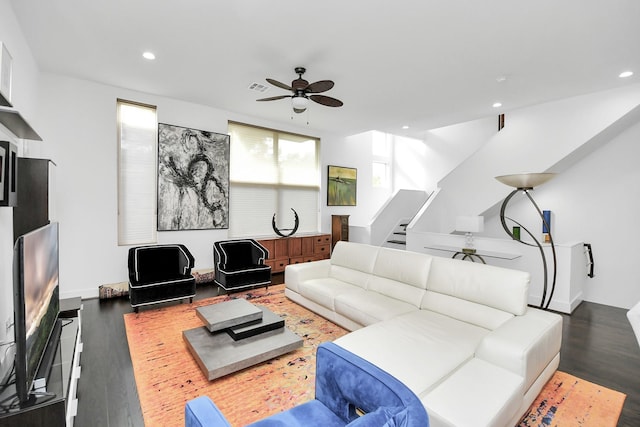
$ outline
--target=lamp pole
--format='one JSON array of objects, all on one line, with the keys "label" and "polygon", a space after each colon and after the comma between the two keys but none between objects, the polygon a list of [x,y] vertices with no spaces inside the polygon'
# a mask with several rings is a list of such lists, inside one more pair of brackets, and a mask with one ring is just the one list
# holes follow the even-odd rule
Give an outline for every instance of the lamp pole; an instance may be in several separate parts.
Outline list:
[{"label": "lamp pole", "polygon": [[[505,231],[512,239],[517,240],[528,246],[537,247],[540,253],[543,265],[543,292],[539,308],[548,309],[555,290],[557,274],[557,257],[550,226],[543,214],[530,193],[536,184],[539,185],[552,178],[555,174],[547,173],[540,174],[526,174],[508,175],[496,177],[496,179],[505,184],[516,187],[505,199],[502,204],[500,210],[500,219],[502,226]],[[548,282],[548,272],[547,259],[542,245],[532,232],[519,222],[505,215],[506,208],[511,199],[520,191],[525,194],[538,213],[544,224],[549,236],[549,242],[551,247],[553,260],[553,275],[548,299],[547,300]],[[530,236],[534,243],[526,242],[520,239],[516,239],[511,230],[507,227],[506,220],[509,220],[516,224]]]}]

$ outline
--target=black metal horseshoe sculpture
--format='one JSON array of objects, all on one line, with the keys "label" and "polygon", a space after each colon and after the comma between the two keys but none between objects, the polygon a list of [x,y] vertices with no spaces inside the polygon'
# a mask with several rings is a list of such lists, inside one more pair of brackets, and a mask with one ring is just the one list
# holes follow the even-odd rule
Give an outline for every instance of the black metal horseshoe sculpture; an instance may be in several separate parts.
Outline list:
[{"label": "black metal horseshoe sculpture", "polygon": [[272,227],[274,230],[279,236],[286,237],[292,236],[297,230],[299,225],[299,220],[297,212],[292,208],[291,209],[294,214],[294,225],[293,229],[283,229],[283,231],[291,231],[287,234],[284,234],[277,228],[276,223],[276,214],[274,213],[272,220]]}]

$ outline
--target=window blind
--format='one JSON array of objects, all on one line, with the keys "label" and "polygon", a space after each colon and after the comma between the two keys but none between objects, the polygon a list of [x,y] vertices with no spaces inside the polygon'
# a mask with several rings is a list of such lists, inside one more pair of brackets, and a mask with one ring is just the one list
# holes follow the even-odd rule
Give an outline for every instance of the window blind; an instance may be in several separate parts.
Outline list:
[{"label": "window blind", "polygon": [[118,99],[117,104],[118,164],[118,245],[128,245],[152,243],[157,242],[156,211],[156,188],[157,126],[156,107],[139,104]]},{"label": "window blind", "polygon": [[298,232],[317,232],[319,228],[319,200],[320,184],[319,161],[319,138],[294,134],[232,122],[229,122],[229,133],[231,137],[230,160],[230,221],[229,234],[234,237],[273,235],[272,218],[276,214],[276,225],[282,232],[293,227],[294,219],[293,209],[297,212],[299,219]]}]

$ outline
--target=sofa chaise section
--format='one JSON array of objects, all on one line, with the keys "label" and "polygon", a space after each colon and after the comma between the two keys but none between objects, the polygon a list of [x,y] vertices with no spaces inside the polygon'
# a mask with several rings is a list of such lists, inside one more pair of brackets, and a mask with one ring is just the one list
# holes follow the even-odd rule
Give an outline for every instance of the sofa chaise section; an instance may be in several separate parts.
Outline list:
[{"label": "sofa chaise section", "polygon": [[420,397],[430,416],[433,426],[513,426],[527,409],[558,366],[563,321],[559,315],[529,307],[527,301],[530,276],[525,272],[465,261],[348,242],[338,242],[330,260],[287,267],[285,271],[286,295],[291,299],[352,331],[334,342],[366,359],[398,378]]}]

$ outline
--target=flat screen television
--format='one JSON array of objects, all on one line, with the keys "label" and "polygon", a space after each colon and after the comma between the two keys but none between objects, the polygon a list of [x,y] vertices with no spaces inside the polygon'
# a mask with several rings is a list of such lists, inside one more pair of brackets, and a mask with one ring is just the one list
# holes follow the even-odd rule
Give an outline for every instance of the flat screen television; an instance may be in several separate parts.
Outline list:
[{"label": "flat screen television", "polygon": [[16,390],[21,403],[28,401],[41,364],[48,358],[45,354],[50,340],[56,345],[60,335],[59,308],[59,230],[58,223],[51,223],[21,236],[17,239],[14,248],[13,272],[14,276],[14,310],[16,351],[15,362]]}]

